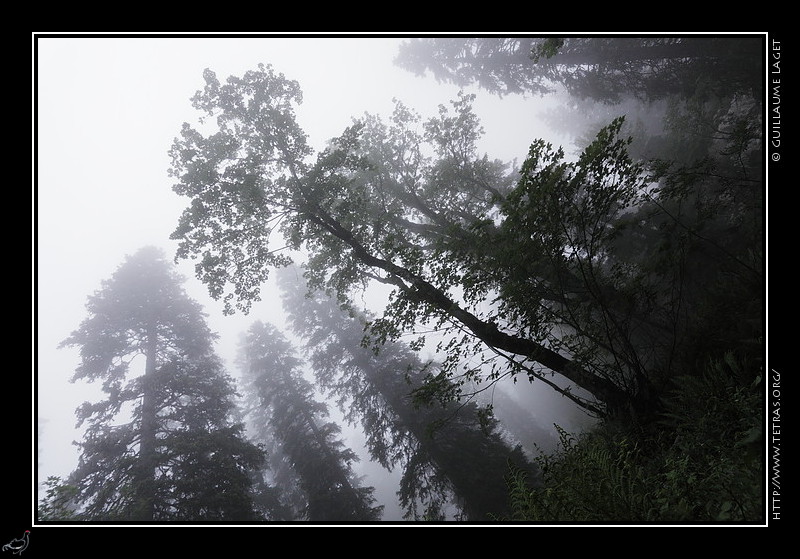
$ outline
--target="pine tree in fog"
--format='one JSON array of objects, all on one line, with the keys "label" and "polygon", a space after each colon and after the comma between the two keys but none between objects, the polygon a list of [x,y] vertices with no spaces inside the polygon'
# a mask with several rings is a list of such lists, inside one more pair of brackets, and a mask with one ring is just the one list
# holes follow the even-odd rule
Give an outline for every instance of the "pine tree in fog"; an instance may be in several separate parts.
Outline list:
[{"label": "pine tree in fog", "polygon": [[535,479],[535,470],[519,448],[513,448],[501,437],[496,421],[484,416],[474,403],[423,404],[413,401],[412,392],[422,386],[425,377],[437,375],[436,366],[423,363],[409,347],[401,343],[384,344],[377,353],[362,343],[367,319],[365,315],[349,312],[322,292],[307,293],[306,284],[294,268],[280,272],[279,278],[284,294],[284,306],[294,331],[304,339],[317,382],[336,397],[348,420],[362,425],[372,457],[386,468],[401,466],[403,472],[399,494],[407,517],[436,518],[446,506],[448,495],[452,495],[463,515],[470,520],[487,520],[492,515],[504,514],[509,507],[505,479],[510,463],[529,472],[530,479]]},{"label": "pine tree in fog", "polygon": [[263,461],[263,453],[243,437],[243,425],[235,421],[234,386],[213,349],[214,334],[208,329],[200,305],[186,295],[176,274],[159,249],[145,247],[129,257],[87,302],[88,316],[61,345],[79,347],[81,360],[72,379],[101,383],[107,399],[96,403],[84,403],[77,411],[78,423],[88,425],[80,450],[80,463],[69,479],[76,486],[81,519],[125,521],[249,520],[257,518],[252,502],[250,472]]},{"label": "pine tree in fog", "polygon": [[420,75],[430,70],[438,81],[451,83],[464,87],[475,84],[494,95],[531,94],[540,95],[562,88],[575,98],[589,98],[612,104],[627,98],[660,99],[676,94],[685,95],[696,91],[699,83],[708,82],[718,96],[737,89],[758,95],[761,87],[758,74],[752,71],[753,64],[761,57],[761,37],[649,37],[572,37],[558,38],[514,37],[416,38],[407,40],[401,47],[395,62],[401,67]]},{"label": "pine tree in fog", "polygon": [[325,421],[327,406],[314,400],[312,385],[302,377],[301,362],[294,354],[292,347],[279,330],[272,325],[256,322],[248,331],[241,347],[240,359],[247,388],[251,423],[258,439],[265,441],[274,440],[299,480],[299,486],[306,498],[306,505],[302,513],[303,519],[311,521],[379,521],[383,507],[375,505],[374,488],[358,486],[350,465],[358,459],[354,452],[346,447],[339,437],[341,429],[334,423]]}]

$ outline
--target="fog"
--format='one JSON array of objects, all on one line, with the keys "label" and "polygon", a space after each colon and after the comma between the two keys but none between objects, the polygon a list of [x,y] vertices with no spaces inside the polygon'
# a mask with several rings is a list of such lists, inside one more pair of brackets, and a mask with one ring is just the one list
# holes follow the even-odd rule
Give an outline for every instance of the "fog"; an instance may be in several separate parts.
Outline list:
[{"label": "fog", "polygon": [[[80,361],[79,350],[57,347],[86,318],[86,301],[131,253],[148,244],[160,247],[172,258],[178,244],[169,239],[187,202],[172,192],[168,151],[184,122],[196,123],[199,115],[189,100],[203,85],[203,70],[212,69],[221,81],[231,75],[240,75],[264,62],[299,84],[304,96],[296,116],[317,152],[349,125],[353,118],[368,113],[389,117],[397,99],[427,118],[463,91],[476,94],[474,110],[486,132],[479,145],[491,158],[522,162],[532,141],[540,137],[572,153],[581,130],[570,121],[558,96],[493,95],[474,86],[463,88],[436,81],[431,75],[417,76],[393,64],[403,37],[157,37],[67,36],[35,37],[35,243],[35,405],[37,428],[36,482],[40,484],[50,476],[67,477],[78,463],[75,409],[83,402],[101,398],[99,385],[69,381]],[[545,450],[554,450],[557,438],[553,424],[578,432],[592,422],[585,413],[541,383],[501,381],[490,398],[511,439],[522,443],[532,456],[534,443]],[[189,295],[204,306],[210,328],[219,334],[216,350],[237,379],[235,360],[240,336],[254,320],[264,320],[285,329],[286,321],[273,277],[248,315],[224,316],[222,304],[210,298],[206,286],[194,277],[193,262],[181,261],[177,264]],[[383,521],[401,521],[403,512],[397,502],[398,476],[371,462],[359,427],[342,424],[347,442],[362,458],[355,467],[385,507]],[[366,296],[365,302],[371,310],[381,310],[381,297]],[[330,402],[331,417],[342,422],[339,410]]]}]

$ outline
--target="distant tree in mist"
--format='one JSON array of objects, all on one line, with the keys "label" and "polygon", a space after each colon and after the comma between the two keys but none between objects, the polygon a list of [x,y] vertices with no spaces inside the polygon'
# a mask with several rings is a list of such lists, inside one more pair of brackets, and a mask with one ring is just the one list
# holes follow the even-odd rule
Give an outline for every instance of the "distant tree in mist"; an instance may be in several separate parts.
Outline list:
[{"label": "distant tree in mist", "polygon": [[396,59],[396,64],[419,75],[430,70],[436,79],[464,87],[473,83],[494,94],[545,94],[562,88],[572,96],[615,104],[627,98],[653,100],[662,99],[671,95],[691,96],[700,81],[710,80],[715,95],[724,95],[736,90],[760,96],[760,78],[751,71],[752,65],[761,61],[763,38],[758,36],[740,37],[732,36],[630,37],[577,37],[555,38],[517,37],[463,37],[413,38],[403,43]]},{"label": "distant tree in mist", "polygon": [[234,385],[212,348],[214,336],[208,328],[200,305],[188,297],[181,286],[182,281],[159,249],[146,246],[128,258],[87,302],[88,316],[61,346],[79,348],[81,360],[72,381],[100,382],[107,397],[98,403],[84,403],[77,411],[78,425],[87,424],[77,469],[68,477],[83,520],[148,521],[256,520],[252,498],[250,473],[263,462],[263,452],[244,438],[243,425],[235,420]]},{"label": "distant tree in mist", "polygon": [[285,309],[293,331],[306,342],[305,350],[319,386],[336,398],[347,419],[362,426],[372,458],[388,469],[400,465],[403,471],[399,496],[408,518],[431,518],[446,507],[449,493],[468,520],[487,520],[493,515],[504,515],[509,507],[505,482],[511,466],[528,472],[529,479],[535,483],[537,472],[519,448],[515,448],[501,437],[496,420],[481,416],[481,409],[473,402],[424,403],[415,400],[415,391],[422,389],[425,377],[436,377],[440,372],[435,364],[423,363],[412,349],[400,342],[384,344],[377,352],[363,342],[369,316],[342,305],[322,292],[309,292],[305,281],[296,269],[287,269],[278,275],[283,294]]},{"label": "distant tree in mist", "polygon": [[251,427],[256,438],[263,441],[274,441],[296,476],[306,500],[302,519],[313,521],[380,521],[383,505],[375,505],[374,488],[359,486],[350,465],[359,458],[354,452],[346,447],[340,438],[340,427],[332,422],[326,422],[327,406],[314,399],[312,385],[302,377],[301,362],[294,354],[293,348],[279,330],[269,324],[256,322],[249,329],[240,348],[239,362],[243,368]]}]

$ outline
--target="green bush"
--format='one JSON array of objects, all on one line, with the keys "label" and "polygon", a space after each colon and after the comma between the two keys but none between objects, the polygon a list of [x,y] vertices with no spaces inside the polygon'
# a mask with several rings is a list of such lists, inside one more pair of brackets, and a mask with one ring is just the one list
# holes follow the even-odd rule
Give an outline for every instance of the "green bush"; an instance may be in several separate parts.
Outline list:
[{"label": "green bush", "polygon": [[761,378],[739,362],[730,354],[722,359],[712,362],[700,375],[677,378],[674,389],[663,402],[664,410],[656,424],[643,431],[622,430],[616,425],[606,423],[585,434],[574,436],[557,427],[561,438],[559,451],[538,457],[544,485],[531,490],[522,472],[513,469],[508,477],[512,507],[510,521],[620,523],[728,522],[751,522],[763,520],[763,398]]}]

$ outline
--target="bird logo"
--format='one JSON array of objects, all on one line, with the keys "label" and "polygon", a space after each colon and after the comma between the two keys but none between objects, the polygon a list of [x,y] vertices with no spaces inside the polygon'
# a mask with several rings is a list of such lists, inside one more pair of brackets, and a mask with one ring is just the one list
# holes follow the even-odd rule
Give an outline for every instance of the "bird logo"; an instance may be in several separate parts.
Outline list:
[{"label": "bird logo", "polygon": [[14,554],[20,554],[27,548],[29,541],[29,537],[30,531],[26,529],[22,538],[16,538],[11,541],[3,546],[2,551],[10,551]]}]

